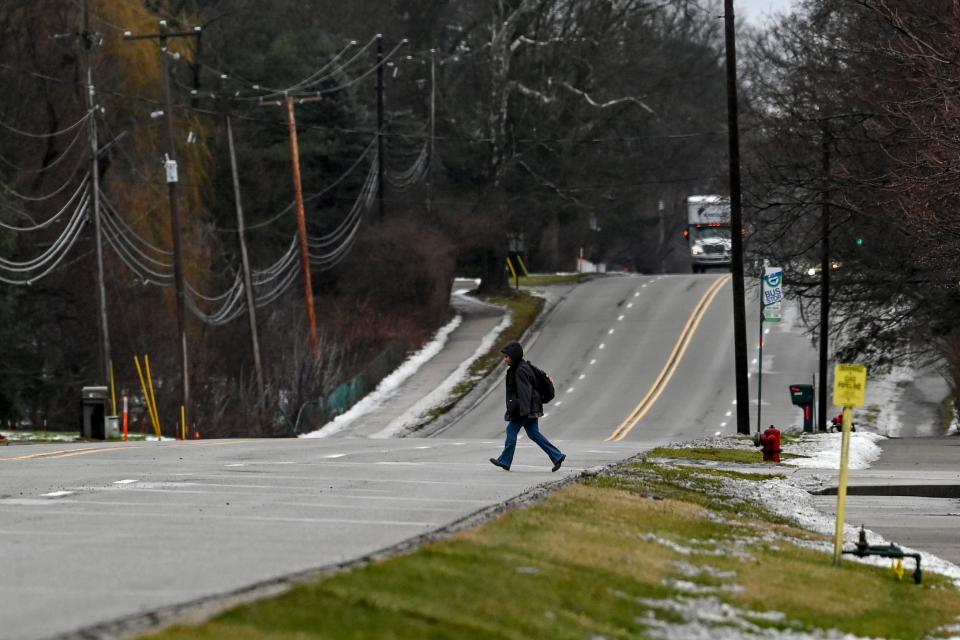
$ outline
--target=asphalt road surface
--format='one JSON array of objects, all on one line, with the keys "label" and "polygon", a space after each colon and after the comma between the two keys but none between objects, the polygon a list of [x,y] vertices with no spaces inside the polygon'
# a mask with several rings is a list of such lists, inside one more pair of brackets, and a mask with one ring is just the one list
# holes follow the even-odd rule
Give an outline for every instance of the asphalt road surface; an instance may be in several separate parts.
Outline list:
[{"label": "asphalt road surface", "polygon": [[[528,349],[530,358],[557,378],[558,395],[543,422],[543,431],[569,455],[566,465],[554,475],[543,453],[522,439],[511,473],[493,468],[486,459],[498,453],[503,433],[501,384],[475,408],[436,437],[378,440],[354,438],[12,446],[0,449],[0,638],[49,638],[105,622],[240,589],[289,574],[353,559],[435,530],[544,483],[590,468],[613,463],[665,442],[735,431],[731,294],[728,274],[707,275],[607,277],[577,286],[561,301]],[[787,323],[772,327],[764,351],[770,373],[764,376],[764,423],[795,424],[800,413],[789,405],[786,384],[808,380],[815,367],[815,349]],[[751,361],[755,356],[756,332],[750,332]]]},{"label": "asphalt road surface", "polygon": [[[583,439],[603,441],[687,440],[703,436],[736,432],[734,345],[730,277],[726,274],[610,277],[575,287],[552,313],[542,332],[526,348],[526,357],[554,377],[558,394],[541,423],[542,430],[552,439]],[[783,323],[764,325],[764,340],[761,418],[764,427],[772,423],[781,428],[802,424],[800,409],[789,404],[789,384],[810,383],[817,366],[817,352],[793,321],[795,313],[788,307]],[[499,437],[503,432],[503,385],[494,387],[476,408],[442,432],[448,436]],[[747,290],[747,334],[752,430],[756,430],[760,327],[755,291]]]}]

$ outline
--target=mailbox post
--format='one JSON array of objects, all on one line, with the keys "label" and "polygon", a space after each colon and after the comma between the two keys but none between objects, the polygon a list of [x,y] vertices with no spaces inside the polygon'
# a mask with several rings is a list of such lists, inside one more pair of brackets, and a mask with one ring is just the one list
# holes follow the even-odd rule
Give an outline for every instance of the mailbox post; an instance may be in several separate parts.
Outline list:
[{"label": "mailbox post", "polygon": [[813,413],[814,391],[813,385],[805,384],[791,384],[789,388],[792,404],[801,407],[803,414],[803,432],[813,432]]}]

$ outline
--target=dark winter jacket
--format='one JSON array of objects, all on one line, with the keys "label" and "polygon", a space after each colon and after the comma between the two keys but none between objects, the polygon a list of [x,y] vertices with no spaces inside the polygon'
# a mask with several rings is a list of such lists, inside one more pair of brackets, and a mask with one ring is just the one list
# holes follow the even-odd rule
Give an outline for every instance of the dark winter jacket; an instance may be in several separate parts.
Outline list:
[{"label": "dark winter jacket", "polygon": [[535,389],[535,375],[529,364],[524,360],[522,346],[518,343],[514,342],[507,345],[501,352],[511,356],[512,363],[507,372],[506,379],[506,411],[504,419],[508,421],[527,418],[540,418],[543,414],[543,406],[539,395]]}]

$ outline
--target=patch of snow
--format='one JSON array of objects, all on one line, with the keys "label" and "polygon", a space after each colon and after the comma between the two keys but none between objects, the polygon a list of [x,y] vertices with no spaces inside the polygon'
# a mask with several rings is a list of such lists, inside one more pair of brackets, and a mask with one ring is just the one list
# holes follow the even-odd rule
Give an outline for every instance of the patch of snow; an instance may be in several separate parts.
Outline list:
[{"label": "patch of snow", "polygon": [[673,567],[677,572],[686,577],[692,578],[704,575],[717,579],[724,579],[731,580],[736,578],[736,571],[725,571],[717,569],[708,565],[702,566],[695,566],[683,561],[673,563]]},{"label": "patch of snow", "polygon": [[896,410],[900,403],[905,390],[905,384],[910,382],[916,377],[916,372],[912,367],[906,366],[892,367],[888,374],[876,379],[868,379],[865,405],[879,407],[879,413],[873,426],[876,432],[889,437],[899,437],[903,426],[897,416]]},{"label": "patch of snow", "polygon": [[327,437],[344,430],[359,418],[380,406],[394,395],[401,384],[411,376],[424,364],[441,351],[449,336],[462,323],[462,316],[458,315],[438,331],[433,339],[412,355],[394,371],[382,380],[374,391],[367,395],[347,411],[315,431],[300,435],[301,438],[320,438]]},{"label": "patch of snow", "polygon": [[507,311],[497,326],[484,336],[477,348],[471,356],[460,364],[445,380],[432,391],[418,401],[403,414],[392,421],[382,430],[372,435],[371,438],[390,438],[398,435],[407,429],[417,424],[420,420],[429,410],[445,401],[455,386],[465,379],[470,366],[479,358],[488,352],[498,337],[509,325],[511,321],[511,314]]},{"label": "patch of snow", "polygon": [[[803,434],[798,442],[783,445],[784,452],[806,457],[785,459],[782,464],[806,468],[839,469],[842,433]],[[861,431],[850,433],[849,469],[866,469],[882,455],[882,449],[876,443],[887,438],[879,434]]]},{"label": "patch of snow", "polygon": [[28,441],[39,440],[63,442],[73,442],[79,440],[80,436],[79,433],[75,434],[59,433],[51,433],[35,431],[0,431],[0,435],[6,439],[12,441]]},{"label": "patch of snow", "polygon": [[[636,622],[646,627],[645,637],[667,640],[711,640],[719,637],[730,640],[862,640],[857,636],[834,629],[826,630],[806,631],[800,628],[790,629],[779,629],[762,626],[753,621],[768,623],[787,623],[787,615],[777,611],[756,611],[732,606],[715,597],[681,597],[670,599],[636,598],[637,603],[654,610],[641,617],[636,618]],[[673,620],[678,617],[684,621],[679,624]],[[665,619],[658,617],[657,612],[661,612]]]}]

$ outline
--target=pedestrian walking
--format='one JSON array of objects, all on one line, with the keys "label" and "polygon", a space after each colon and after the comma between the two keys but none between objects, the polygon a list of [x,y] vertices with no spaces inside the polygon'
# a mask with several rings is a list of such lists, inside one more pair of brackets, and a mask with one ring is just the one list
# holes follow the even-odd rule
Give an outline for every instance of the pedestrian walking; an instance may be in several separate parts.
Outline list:
[{"label": "pedestrian walking", "polygon": [[546,453],[553,464],[552,471],[557,472],[567,457],[539,431],[538,420],[543,414],[543,404],[536,389],[534,372],[530,364],[524,360],[522,346],[517,342],[511,342],[500,352],[504,354],[504,361],[508,366],[506,378],[506,439],[503,451],[498,458],[489,458],[492,464],[508,471],[511,467],[515,451],[517,438],[520,428],[524,429],[529,439],[537,444]]}]

